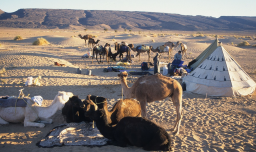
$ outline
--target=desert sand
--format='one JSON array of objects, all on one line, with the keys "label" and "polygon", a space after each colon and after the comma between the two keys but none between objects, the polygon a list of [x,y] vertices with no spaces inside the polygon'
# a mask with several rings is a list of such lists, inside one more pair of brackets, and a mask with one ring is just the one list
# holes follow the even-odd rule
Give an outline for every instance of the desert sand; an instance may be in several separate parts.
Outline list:
[{"label": "desert sand", "polygon": [[[0,68],[4,67],[7,72],[1,74],[0,80],[0,95],[18,96],[20,88],[24,88],[25,95],[30,94],[30,98],[37,95],[44,97],[43,106],[49,105],[59,91],[73,92],[74,95],[78,95],[81,99],[85,99],[88,94],[91,94],[108,98],[109,109],[117,100],[122,98],[121,86],[117,75],[120,72],[103,72],[103,69],[112,66],[116,66],[116,62],[110,62],[109,64],[104,60],[104,64],[98,64],[95,60],[91,64],[91,58],[82,58],[82,56],[90,50],[85,44],[84,40],[80,39],[77,35],[93,34],[100,40],[99,44],[111,43],[112,51],[114,50],[114,42],[119,42],[124,41],[128,43],[132,43],[136,46],[142,44],[151,45],[155,48],[169,41],[175,42],[180,41],[184,43],[188,46],[188,58],[184,59],[186,65],[195,58],[215,40],[214,34],[222,36],[219,39],[225,48],[250,76],[256,81],[256,47],[249,46],[243,47],[237,47],[234,45],[247,40],[251,45],[255,45],[256,41],[248,39],[246,36],[253,33],[225,33],[205,32],[203,36],[192,36],[197,32],[165,31],[133,31],[129,32],[121,31],[87,30],[79,29],[73,30],[65,29],[17,29],[1,28],[0,33]],[[181,123],[180,134],[174,137],[174,151],[256,151],[256,99],[255,95],[250,96],[233,98],[229,97],[209,97],[205,95],[199,95],[184,91],[183,94],[183,107],[184,115]],[[0,152],[8,152],[53,151],[57,152],[80,151],[104,151],[108,152],[119,151],[145,151],[137,147],[127,147],[123,148],[109,145],[101,147],[72,146],[68,146],[49,148],[40,148],[36,146],[36,143],[46,136],[52,128],[65,123],[60,110],[53,117],[53,124],[46,124],[45,128],[28,127],[24,127],[22,123],[4,125],[0,125]],[[157,101],[147,104],[148,118],[166,129],[169,134],[171,134],[170,130],[173,126],[176,118],[176,112],[172,102],[169,98],[161,101]],[[140,63],[147,60],[147,53],[141,54],[141,62],[137,57],[133,58],[133,62],[130,66],[126,66],[126,70],[135,70],[140,71]],[[41,76],[40,82],[42,86],[34,86],[24,87],[28,76],[36,77]],[[31,45],[35,40],[41,37],[45,38],[51,44],[43,46]],[[167,52],[160,57],[160,62],[169,63]],[[128,80],[130,86],[140,76],[133,76],[129,75]],[[85,75],[86,69],[93,71],[91,76]],[[66,65],[63,67],[55,66],[54,61]],[[12,40],[19,35],[24,39],[18,41]],[[181,48],[179,47],[172,51],[172,57]],[[77,68],[82,68],[82,74],[77,74]],[[152,52],[150,61],[153,63],[153,58],[156,54]]]}]

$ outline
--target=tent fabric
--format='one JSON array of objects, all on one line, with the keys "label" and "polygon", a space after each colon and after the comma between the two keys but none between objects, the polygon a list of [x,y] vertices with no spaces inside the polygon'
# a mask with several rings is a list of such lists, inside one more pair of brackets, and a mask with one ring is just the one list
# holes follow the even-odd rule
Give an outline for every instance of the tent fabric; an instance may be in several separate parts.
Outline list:
[{"label": "tent fabric", "polygon": [[207,56],[205,60],[201,62],[198,67],[187,76],[182,79],[186,84],[186,90],[192,92],[199,94],[206,94],[210,96],[243,96],[251,94],[255,91],[256,84],[253,80],[241,67],[231,56],[222,46],[218,46],[212,53]]},{"label": "tent fabric", "polygon": [[190,64],[192,65],[188,66],[193,69],[194,69],[204,61],[217,47],[218,45],[218,40],[216,37],[216,40],[208,47],[193,61],[195,62]]}]

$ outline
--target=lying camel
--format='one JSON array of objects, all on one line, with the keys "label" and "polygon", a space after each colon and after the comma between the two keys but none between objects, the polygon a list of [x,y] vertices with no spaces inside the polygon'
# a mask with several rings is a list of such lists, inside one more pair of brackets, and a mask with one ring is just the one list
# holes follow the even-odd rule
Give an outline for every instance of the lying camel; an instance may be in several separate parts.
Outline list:
[{"label": "lying camel", "polygon": [[171,97],[173,103],[176,108],[177,116],[176,122],[173,129],[172,129],[174,134],[179,134],[179,129],[182,117],[182,95],[183,91],[181,86],[179,82],[169,77],[164,76],[160,74],[157,74],[149,76],[145,76],[138,78],[132,87],[128,87],[127,82],[128,73],[126,71],[121,73],[117,75],[120,77],[121,85],[123,89],[125,98],[135,98],[139,101],[140,101],[142,113],[142,117],[146,117],[147,114],[146,109],[146,104],[154,101],[161,100],[162,100],[168,97]]},{"label": "lying camel", "polygon": [[[157,125],[153,122],[144,118],[127,116],[122,118],[115,126],[110,126],[108,122],[109,117],[109,113],[108,109],[106,105],[100,110],[97,105],[91,100],[86,100],[84,108],[85,113],[84,114],[92,119],[92,120],[96,121],[96,125],[102,135],[106,138],[110,139],[107,143],[123,147],[129,146],[134,146],[141,147],[145,150],[152,151],[172,151],[172,140],[171,136],[167,133],[165,129]],[[124,100],[130,100],[129,98]]]},{"label": "lying camel", "polygon": [[[27,101],[28,103],[26,107],[5,107],[7,108],[0,107],[0,124],[9,124],[9,122],[16,123],[24,122],[24,127],[31,126],[39,127],[41,128],[45,126],[44,122],[45,123],[52,123],[52,119],[48,119],[52,116],[58,111],[56,110],[61,110],[66,102],[70,99],[68,98],[73,96],[73,93],[69,92],[59,91],[57,95],[55,97],[53,101],[50,106],[46,107],[42,107],[37,105],[33,100],[29,99]],[[34,122],[36,121],[41,121],[39,122]]]}]

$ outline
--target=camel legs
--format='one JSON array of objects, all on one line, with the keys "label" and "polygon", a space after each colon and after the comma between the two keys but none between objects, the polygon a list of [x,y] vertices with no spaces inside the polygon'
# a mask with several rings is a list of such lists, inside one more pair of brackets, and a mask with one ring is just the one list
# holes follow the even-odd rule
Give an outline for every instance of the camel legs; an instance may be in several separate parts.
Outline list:
[{"label": "camel legs", "polygon": [[8,124],[10,123],[4,120],[0,117],[0,124]]},{"label": "camel legs", "polygon": [[147,118],[147,112],[146,108],[147,104],[147,100],[144,99],[143,101],[140,101],[141,109],[141,114],[143,118]]},{"label": "camel legs", "polygon": [[45,125],[46,124],[40,123],[32,122],[28,120],[25,118],[24,123],[24,127],[32,126],[37,127],[43,128]]},{"label": "camel legs", "polygon": [[173,103],[176,107],[177,118],[173,129],[170,130],[172,130],[174,135],[178,135],[179,134],[179,130],[182,118],[182,103],[180,99],[180,102],[178,98],[176,101],[173,97],[172,99]]},{"label": "camel legs", "polygon": [[42,118],[40,118],[40,123],[46,123],[51,124],[53,122],[52,119]]},{"label": "camel legs", "polygon": [[150,62],[150,51],[146,52],[148,53],[148,62]]}]

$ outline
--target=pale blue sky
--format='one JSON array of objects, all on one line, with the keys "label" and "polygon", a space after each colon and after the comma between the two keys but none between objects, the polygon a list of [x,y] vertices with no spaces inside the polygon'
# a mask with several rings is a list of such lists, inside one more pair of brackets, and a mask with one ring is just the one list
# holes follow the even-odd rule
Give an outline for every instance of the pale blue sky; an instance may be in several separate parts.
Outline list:
[{"label": "pale blue sky", "polygon": [[6,12],[14,12],[19,9],[26,8],[54,9],[65,9],[88,10],[109,10],[132,11],[160,12],[167,13],[171,13],[185,15],[197,15],[217,17],[222,16],[252,16],[256,17],[256,0],[41,0],[0,0],[0,9]]}]

